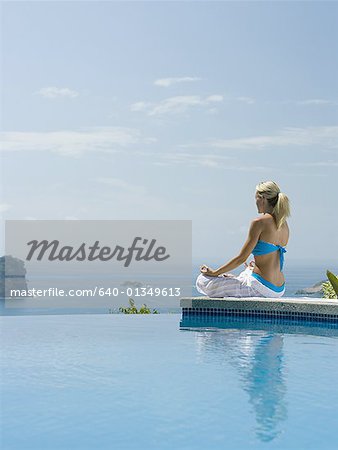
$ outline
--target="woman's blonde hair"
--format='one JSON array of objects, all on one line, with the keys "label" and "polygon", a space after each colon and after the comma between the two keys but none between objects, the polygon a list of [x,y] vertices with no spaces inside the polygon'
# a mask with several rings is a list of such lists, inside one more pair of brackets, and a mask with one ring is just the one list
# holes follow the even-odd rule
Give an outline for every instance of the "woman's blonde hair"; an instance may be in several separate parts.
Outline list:
[{"label": "woman's blonde hair", "polygon": [[275,182],[271,181],[267,181],[265,182],[260,182],[256,187],[256,192],[259,196],[267,199],[269,205],[273,207],[272,215],[274,216],[278,230],[290,215],[290,202],[288,198],[285,194],[281,192],[279,186]]}]

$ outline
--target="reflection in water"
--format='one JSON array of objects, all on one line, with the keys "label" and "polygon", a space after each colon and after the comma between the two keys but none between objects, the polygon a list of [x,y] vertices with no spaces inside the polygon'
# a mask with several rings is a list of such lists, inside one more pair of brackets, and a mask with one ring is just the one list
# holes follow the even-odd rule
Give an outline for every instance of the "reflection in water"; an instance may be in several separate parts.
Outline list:
[{"label": "reflection in water", "polygon": [[279,426],[280,421],[287,419],[287,410],[285,402],[286,387],[282,371],[283,367],[283,355],[282,351],[283,343],[283,337],[276,335],[268,335],[261,338],[256,346],[254,357],[251,361],[251,369],[246,376],[246,383],[243,388],[249,394],[250,402],[253,406],[256,414],[257,428],[257,437],[263,441],[271,441],[280,433]]},{"label": "reflection in water", "polygon": [[276,438],[281,432],[281,422],[287,418],[287,409],[285,399],[286,390],[283,360],[283,339],[281,335],[270,333],[266,331],[232,329],[224,330],[202,331],[196,333],[199,359],[207,359],[218,360],[226,358],[237,370],[244,391],[248,393],[250,403],[253,407],[256,419],[256,434],[260,441],[267,442]]},{"label": "reflection in water", "polygon": [[281,318],[270,318],[260,319],[243,316],[233,317],[199,315],[191,316],[183,314],[180,325],[181,329],[192,330],[196,333],[197,343],[197,355],[200,360],[208,359],[221,365],[224,358],[234,367],[239,375],[243,389],[249,395],[249,399],[254,411],[257,425],[256,434],[260,441],[268,442],[274,440],[281,432],[282,422],[287,419],[285,368],[283,353],[283,335],[297,335],[338,337],[338,321],[331,322],[288,320]]}]

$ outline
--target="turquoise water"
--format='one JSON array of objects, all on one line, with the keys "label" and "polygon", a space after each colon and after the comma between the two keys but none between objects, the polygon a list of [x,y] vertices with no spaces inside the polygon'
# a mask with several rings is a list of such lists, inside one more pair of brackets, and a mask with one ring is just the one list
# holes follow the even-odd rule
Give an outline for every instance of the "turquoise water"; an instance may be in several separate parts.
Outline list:
[{"label": "turquoise water", "polygon": [[283,324],[271,321],[251,322],[233,320],[216,324],[203,322],[180,323],[180,315],[174,314],[154,315],[76,315],[10,316],[0,318],[1,342],[1,375],[2,449],[39,450],[138,449],[244,449],[333,449],[337,447],[336,421],[338,414],[338,330],[325,325]]}]

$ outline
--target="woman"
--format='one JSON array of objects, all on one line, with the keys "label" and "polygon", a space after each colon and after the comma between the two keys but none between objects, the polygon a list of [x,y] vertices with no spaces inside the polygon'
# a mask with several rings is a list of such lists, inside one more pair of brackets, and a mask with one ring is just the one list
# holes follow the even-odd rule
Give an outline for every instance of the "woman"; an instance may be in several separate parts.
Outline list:
[{"label": "woman", "polygon": [[[285,281],[283,271],[284,255],[289,238],[289,228],[286,220],[290,215],[290,203],[288,198],[273,181],[260,182],[256,187],[256,192],[255,196],[257,209],[263,215],[254,219],[251,223],[247,239],[243,247],[238,255],[220,268],[214,270],[205,265],[200,266],[201,272],[196,281],[196,287],[199,292],[209,297],[282,297],[285,292]],[[237,276],[225,272],[230,271],[244,263],[247,268]],[[254,254],[254,260],[247,266],[246,261],[250,254]]]}]

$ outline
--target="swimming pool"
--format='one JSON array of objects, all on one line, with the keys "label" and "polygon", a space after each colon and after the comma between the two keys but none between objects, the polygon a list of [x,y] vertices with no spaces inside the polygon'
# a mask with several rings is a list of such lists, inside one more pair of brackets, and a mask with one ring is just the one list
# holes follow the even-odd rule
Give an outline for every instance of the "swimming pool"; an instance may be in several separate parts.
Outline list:
[{"label": "swimming pool", "polygon": [[337,447],[338,390],[337,385],[338,361],[338,326],[318,324],[288,323],[273,320],[251,321],[232,318],[211,324],[195,322],[180,324],[180,314],[140,315],[110,315],[9,316],[0,318],[2,350],[1,359],[2,449],[54,449],[232,449],[333,449]]}]

